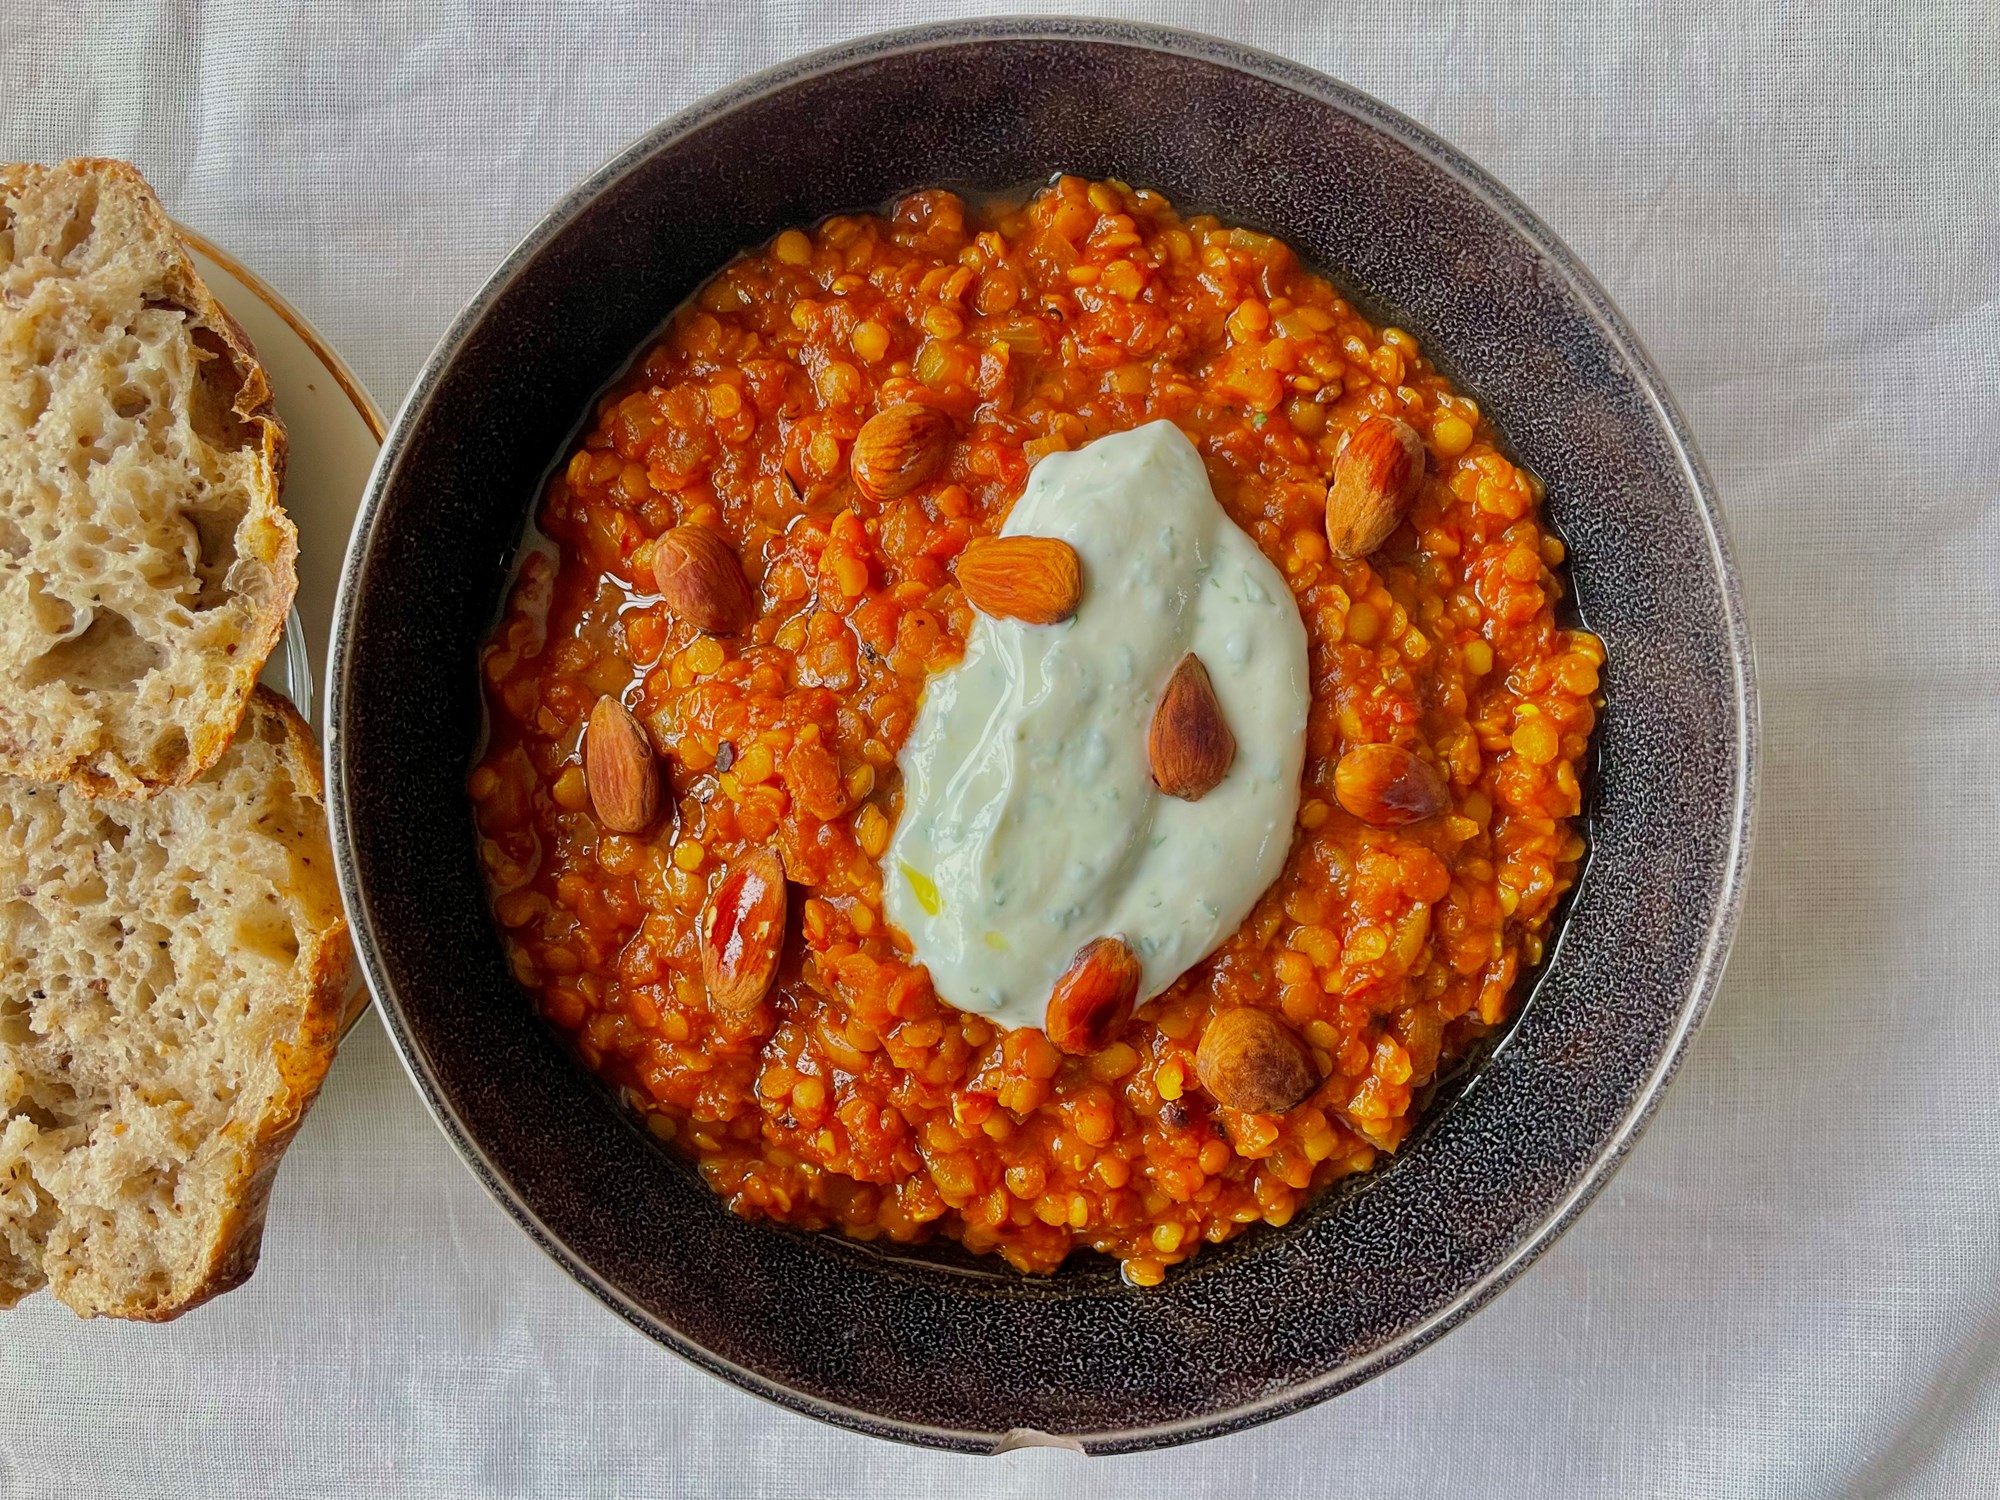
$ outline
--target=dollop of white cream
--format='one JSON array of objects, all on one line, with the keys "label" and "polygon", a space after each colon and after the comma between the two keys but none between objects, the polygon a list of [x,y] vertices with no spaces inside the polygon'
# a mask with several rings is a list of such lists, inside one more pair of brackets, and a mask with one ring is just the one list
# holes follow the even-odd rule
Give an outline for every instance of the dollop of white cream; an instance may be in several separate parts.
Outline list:
[{"label": "dollop of white cream", "polygon": [[[1310,688],[1304,623],[1283,577],[1216,502],[1197,450],[1173,424],[1161,421],[1041,460],[1001,533],[1062,538],[1080,555],[1084,588],[1078,612],[1052,627],[978,616],[961,663],[931,679],[900,761],[906,800],[884,863],[884,907],[947,1002],[1012,1027],[1041,1027],[1053,985],[1085,942],[1118,935],[1143,961],[1142,1000],[1160,992],[1236,928],[1283,866],[1297,814]],[[1176,664],[1190,650],[1206,665],[1238,750],[1222,783],[1193,803],[1162,795],[1151,781],[1147,738],[1156,704]]]}]

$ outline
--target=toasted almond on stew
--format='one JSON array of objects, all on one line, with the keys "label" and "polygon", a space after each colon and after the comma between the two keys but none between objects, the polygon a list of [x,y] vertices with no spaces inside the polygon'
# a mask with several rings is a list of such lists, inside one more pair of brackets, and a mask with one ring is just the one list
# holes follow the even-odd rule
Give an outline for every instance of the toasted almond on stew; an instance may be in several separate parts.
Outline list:
[{"label": "toasted almond on stew", "polygon": [[1197,801],[1222,781],[1234,759],[1236,747],[1208,673],[1198,657],[1190,652],[1179,661],[1157,706],[1150,729],[1149,750],[1153,781],[1163,793],[1188,801]]},{"label": "toasted almond on stew", "polygon": [[1270,1012],[1246,1005],[1220,1012],[1209,1021],[1196,1053],[1196,1072],[1201,1085],[1218,1103],[1230,1108],[1255,1113],[1282,1114],[1294,1108],[1312,1093],[1320,1082],[1310,1051],[1300,1037]]},{"label": "toasted almond on stew", "polygon": [[668,531],[655,542],[653,552],[656,587],[670,611],[705,632],[718,635],[733,634],[746,629],[756,618],[755,596],[736,551],[725,538],[705,527],[684,524]]},{"label": "toasted almond on stew", "polygon": [[1142,964],[1132,949],[1119,937],[1103,937],[1083,946],[1057,981],[1045,1013],[1045,1034],[1057,1049],[1069,1055],[1090,1055],[1108,1046],[1132,1015],[1142,977]]},{"label": "toasted almond on stew", "polygon": [[1079,605],[1081,592],[1080,563],[1074,549],[1060,539],[1030,536],[993,536],[971,540],[953,565],[954,575],[974,607],[990,616],[1016,619],[1035,625],[1055,624],[1072,616]]},{"label": "toasted almond on stew", "polygon": [[1352,559],[1372,554],[1387,539],[1408,512],[1425,472],[1425,453],[1421,438],[1409,425],[1393,417],[1373,416],[1364,419],[1349,435],[1340,449],[1327,498],[1326,527],[1330,547],[1341,557]]},{"label": "toasted almond on stew", "polygon": [[584,741],[585,778],[595,814],[601,824],[617,833],[640,832],[654,821],[659,805],[659,780],[654,750],[643,726],[618,699],[607,694],[599,699],[588,721]]},{"label": "toasted almond on stew", "polygon": [[701,954],[703,977],[712,1010],[740,1019],[751,1013],[771,988],[782,952],[787,904],[787,886],[783,866],[775,851],[759,848],[740,857],[728,867],[711,894],[703,914]]},{"label": "toasted almond on stew", "polygon": [[885,409],[868,419],[857,432],[850,454],[850,470],[855,486],[872,499],[890,499],[908,493],[929,478],[942,460],[953,431],[950,416],[939,409],[916,403],[903,403]]},{"label": "toasted almond on stew", "polygon": [[1444,812],[1450,805],[1448,788],[1439,770],[1407,749],[1391,744],[1368,744],[1355,747],[1342,756],[1335,769],[1335,795],[1340,804],[1354,816],[1374,826],[1393,827],[1418,822]]}]

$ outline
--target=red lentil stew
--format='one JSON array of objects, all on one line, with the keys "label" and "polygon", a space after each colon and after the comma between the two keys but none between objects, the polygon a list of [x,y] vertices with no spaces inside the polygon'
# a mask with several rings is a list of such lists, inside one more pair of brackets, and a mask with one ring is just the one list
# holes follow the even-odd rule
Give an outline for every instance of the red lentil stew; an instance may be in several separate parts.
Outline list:
[{"label": "red lentil stew", "polygon": [[[1137,1285],[1255,1222],[1285,1224],[1317,1188],[1373,1166],[1404,1140],[1422,1087],[1506,1018],[1582,857],[1579,772],[1600,700],[1601,644],[1557,620],[1563,545],[1539,523],[1540,482],[1504,457],[1476,402],[1455,392],[1406,331],[1374,327],[1276,238],[1177,211],[1157,193],[1066,176],[1029,200],[976,208],[942,190],[784,234],[717,273],[606,397],[541,504],[541,533],[481,659],[491,738],[469,781],[483,861],[513,970],[551,1025],[742,1215],[908,1243],[939,1233],[1042,1273],[1082,1245],[1115,1257]],[[1086,1056],[946,1004],[882,914],[882,858],[900,808],[896,763],[928,677],[958,660],[975,616],[950,567],[971,542],[996,530],[1040,457],[1163,417],[1194,440],[1220,504],[1288,578],[1306,628],[1312,681],[1302,799],[1288,863],[1239,930]],[[1328,546],[1329,497],[1345,438],[1372,417],[1396,417],[1421,440],[1422,480],[1386,543],[1354,560]],[[1274,1038],[1311,1060],[1305,1100],[1281,1114],[1229,1108],[1203,1088],[1197,1062],[1212,1022]],[[935,444],[930,461],[889,467],[855,440],[873,415],[915,406],[896,420]],[[1396,818],[1367,815],[1398,774],[1429,797]]]}]

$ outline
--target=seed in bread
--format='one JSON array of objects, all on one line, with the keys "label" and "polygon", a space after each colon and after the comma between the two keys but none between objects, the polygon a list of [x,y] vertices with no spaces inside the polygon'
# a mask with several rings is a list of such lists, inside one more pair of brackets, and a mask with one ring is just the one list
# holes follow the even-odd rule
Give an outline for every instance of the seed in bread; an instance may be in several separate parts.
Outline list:
[{"label": "seed in bread", "polygon": [[305,725],[283,698],[259,688],[230,750],[199,782],[142,800],[91,798],[71,788],[0,777],[0,1308],[45,1285],[78,1313],[162,1321],[242,1282],[255,1269],[271,1178],[333,1058],[352,959],[328,850],[317,756]]},{"label": "seed in bread", "polygon": [[278,504],[285,438],[249,339],[201,282],[169,219],[136,169],[117,161],[77,160],[58,166],[0,165],[0,773],[71,782],[96,795],[134,796],[193,781],[224,752],[295,594],[296,531]]}]

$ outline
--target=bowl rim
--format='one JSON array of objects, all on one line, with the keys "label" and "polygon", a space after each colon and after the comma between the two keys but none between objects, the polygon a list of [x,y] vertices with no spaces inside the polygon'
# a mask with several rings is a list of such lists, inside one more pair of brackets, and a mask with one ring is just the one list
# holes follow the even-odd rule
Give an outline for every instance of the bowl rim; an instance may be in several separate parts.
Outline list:
[{"label": "bowl rim", "polygon": [[[1353,86],[1260,48],[1190,30],[1136,21],[1054,16],[953,19],[873,33],[781,61],[710,94],[652,126],[561,197],[514,246],[448,326],[427,358],[390,424],[351,533],[337,592],[328,656],[324,769],[336,875],[349,912],[355,952],[395,1051],[432,1118],[488,1194],[567,1275],[628,1323],[691,1363],[781,1407],[858,1433],[964,1452],[997,1453],[1024,1446],[1053,1446],[1106,1455],[1176,1445],[1276,1420],[1343,1393],[1409,1358],[1491,1301],[1566,1232],[1614,1174],[1649,1123],[1719,987],[1743,906],[1756,825],[1760,725],[1754,646],[1715,487],[1686,423],[1647,350],[1595,278],[1555,232],[1485,170],[1422,125]],[[450,1103],[406,1026],[374,937],[371,903],[356,870],[345,748],[351,627],[388,485],[422,415],[467,340],[524,267],[612,185],[672,143],[802,81],[896,54],[994,42],[1052,42],[1159,52],[1234,70],[1300,94],[1365,122],[1445,173],[1528,243],[1626,362],[1688,485],[1719,588],[1733,688],[1736,746],[1727,856],[1687,996],[1656,1062],[1617,1124],[1561,1199],[1485,1275],[1385,1343],[1297,1385],[1226,1409],[1148,1426],[1058,1436],[1026,1428],[1003,1434],[886,1418],[773,1380],[709,1349],[640,1307],[596,1273],[556,1230],[528,1209]]]}]

